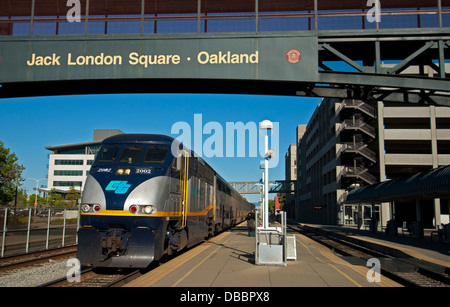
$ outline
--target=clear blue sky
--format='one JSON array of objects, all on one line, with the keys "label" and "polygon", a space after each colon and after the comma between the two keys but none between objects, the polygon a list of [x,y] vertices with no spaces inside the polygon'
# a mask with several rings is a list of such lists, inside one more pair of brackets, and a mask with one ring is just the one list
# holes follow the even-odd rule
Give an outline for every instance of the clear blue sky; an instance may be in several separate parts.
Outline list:
[{"label": "clear blue sky", "polygon": [[[225,131],[226,122],[258,123],[266,119],[280,123],[280,159],[277,167],[269,171],[270,179],[285,179],[284,156],[290,144],[296,141],[296,125],[307,123],[321,99],[297,97],[238,95],[210,95],[158,94],[128,94],[126,95],[98,95],[39,97],[6,99],[0,99],[0,140],[18,156],[19,162],[26,167],[22,178],[46,178],[48,171],[47,167],[49,151],[44,148],[48,146],[92,141],[94,129],[119,129],[126,133],[152,133],[179,136],[171,134],[172,125],[180,120],[189,123],[193,129],[194,114],[202,114],[203,125],[212,121],[219,122]],[[261,176],[259,168],[261,157],[229,158],[204,158],[211,166],[228,181],[250,181],[259,180]],[[23,184],[28,193],[32,195],[36,182],[28,180]],[[257,201],[259,197],[249,196],[249,201]],[[40,181],[39,185],[46,184],[46,181]],[[210,136],[204,135],[203,141]]]}]

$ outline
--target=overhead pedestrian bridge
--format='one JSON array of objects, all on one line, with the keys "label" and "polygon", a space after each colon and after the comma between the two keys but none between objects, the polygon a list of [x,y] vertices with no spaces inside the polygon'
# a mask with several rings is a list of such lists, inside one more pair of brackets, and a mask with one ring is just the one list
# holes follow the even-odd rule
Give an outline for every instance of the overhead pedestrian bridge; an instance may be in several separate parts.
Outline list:
[{"label": "overhead pedestrian bridge", "polygon": [[[249,181],[245,182],[230,182],[230,184],[238,193],[243,194],[261,194],[263,183],[258,181]],[[295,193],[295,181],[269,181],[269,193]]]},{"label": "overhead pedestrian bridge", "polygon": [[400,0],[378,1],[344,1],[320,0],[298,1],[245,0],[235,1],[199,0],[107,0],[82,0],[68,7],[66,0],[0,0],[0,97],[103,93],[223,93],[258,94],[345,98],[450,105],[448,94],[450,88],[446,64],[449,58],[450,36],[450,0],[434,0],[412,1]]}]

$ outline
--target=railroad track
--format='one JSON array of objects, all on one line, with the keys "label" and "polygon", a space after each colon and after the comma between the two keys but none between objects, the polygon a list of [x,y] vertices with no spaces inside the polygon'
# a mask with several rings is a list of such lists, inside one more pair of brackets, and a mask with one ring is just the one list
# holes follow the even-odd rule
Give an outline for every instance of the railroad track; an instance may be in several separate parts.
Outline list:
[{"label": "railroad track", "polygon": [[66,277],[63,277],[58,279],[38,286],[39,287],[120,287],[162,265],[168,264],[183,254],[199,246],[208,242],[213,242],[216,236],[193,246],[189,248],[186,248],[170,256],[166,256],[159,260],[153,263],[148,267],[144,269],[122,269],[122,270],[115,268],[89,268],[81,271],[80,278],[80,282],[69,282]]},{"label": "railroad track", "polygon": [[80,281],[69,282],[65,276],[50,282],[37,286],[40,287],[120,287],[160,266],[170,262],[184,253],[208,241],[203,241],[205,242],[196,245],[188,249],[185,249],[173,255],[164,257],[158,261],[153,263],[148,267],[144,269],[129,269],[107,268],[90,268],[82,269],[80,273]]},{"label": "railroad track", "polygon": [[[81,282],[69,282],[65,276],[58,279],[38,286],[39,287],[117,287],[125,284],[135,278],[139,277],[145,271],[139,270],[126,270],[120,271],[116,269],[106,269],[90,268],[81,271]],[[72,247],[67,247],[18,255],[2,258],[0,260],[0,273],[4,273],[12,270],[23,269],[28,267],[45,263],[48,263],[50,259],[55,260],[67,259],[76,257],[77,246],[70,246]]]},{"label": "railroad track", "polygon": [[309,237],[317,242],[326,246],[331,249],[334,253],[351,263],[365,266],[370,258],[376,258],[380,261],[381,267],[381,274],[407,287],[450,287],[450,278],[449,274],[450,269],[410,257],[401,258],[388,255],[346,240],[342,235],[336,236],[332,233],[326,233],[308,226],[289,225],[290,228]]},{"label": "railroad track", "polygon": [[79,282],[75,281],[69,282],[65,276],[61,278],[39,286],[40,287],[119,287],[140,276],[145,272],[141,270],[126,270],[110,269],[90,268],[85,270],[81,271],[80,280]]},{"label": "railroad track", "polygon": [[18,255],[0,258],[0,274],[11,270],[19,269],[48,262],[50,259],[55,260],[64,259],[69,258],[76,257],[77,246],[70,246],[66,247],[48,250]]}]

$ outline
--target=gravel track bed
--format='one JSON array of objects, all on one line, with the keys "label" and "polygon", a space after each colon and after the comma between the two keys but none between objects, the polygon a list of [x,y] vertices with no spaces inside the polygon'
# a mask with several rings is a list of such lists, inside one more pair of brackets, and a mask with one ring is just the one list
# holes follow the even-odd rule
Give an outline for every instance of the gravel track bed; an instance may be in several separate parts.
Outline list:
[{"label": "gravel track bed", "polygon": [[23,269],[14,270],[4,273],[0,275],[0,287],[34,287],[54,280],[59,278],[64,277],[70,268],[66,266],[67,260],[60,260],[56,261],[50,259],[48,263],[36,265]]}]

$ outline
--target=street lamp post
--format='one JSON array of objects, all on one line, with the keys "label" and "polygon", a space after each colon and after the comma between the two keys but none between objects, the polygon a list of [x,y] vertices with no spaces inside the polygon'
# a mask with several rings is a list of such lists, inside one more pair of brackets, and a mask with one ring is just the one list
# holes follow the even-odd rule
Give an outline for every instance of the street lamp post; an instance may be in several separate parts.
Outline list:
[{"label": "street lamp post", "polygon": [[42,180],[47,180],[47,178],[42,178],[38,179],[32,178],[27,178],[27,180],[32,180],[36,181],[36,187],[35,202],[34,201],[35,215],[36,213],[37,203],[38,187],[38,182]]},{"label": "street lamp post", "polygon": [[264,195],[263,216],[263,228],[267,228],[269,226],[268,211],[269,206],[268,203],[268,195],[269,173],[268,175],[269,170],[268,163],[269,158],[271,158],[273,154],[273,150],[269,150],[269,133],[273,128],[273,124],[270,120],[265,120],[260,123],[260,129],[262,134],[265,130],[264,136],[265,138],[264,145],[265,160],[264,165],[265,170],[264,187]]},{"label": "street lamp post", "polygon": [[32,178],[27,178],[27,180],[32,180],[36,181],[36,188],[35,201],[34,205],[35,207],[37,206],[37,202],[38,188],[38,182],[42,180],[47,180],[47,178],[42,178],[38,179]]},{"label": "street lamp post", "polygon": [[[261,191],[260,197],[261,199],[260,203],[261,203],[260,215],[261,213],[261,220],[264,221],[265,212],[264,208],[265,200],[264,202],[265,196],[264,197],[265,193],[265,165],[263,162],[260,166],[260,169],[262,169],[262,176],[260,189]],[[263,225],[263,221],[261,225],[262,227]]]},{"label": "street lamp post", "polygon": [[16,215],[17,204],[18,192],[18,186],[19,174],[20,176],[19,172],[25,170],[25,167],[21,166],[19,166],[16,170],[15,176],[16,182],[15,193],[14,210],[14,215]]},{"label": "street lamp post", "polygon": [[269,149],[269,137],[270,133],[273,128],[273,123],[268,120],[265,120],[260,123],[260,134],[265,136],[264,145],[264,193],[264,197],[262,209],[263,221],[263,226],[256,229],[255,240],[255,264],[259,265],[263,264],[268,265],[287,265],[286,238],[286,216],[284,211],[281,220],[281,227],[269,227],[269,205],[268,201],[269,185],[269,160],[275,156],[275,153],[273,149]]}]

